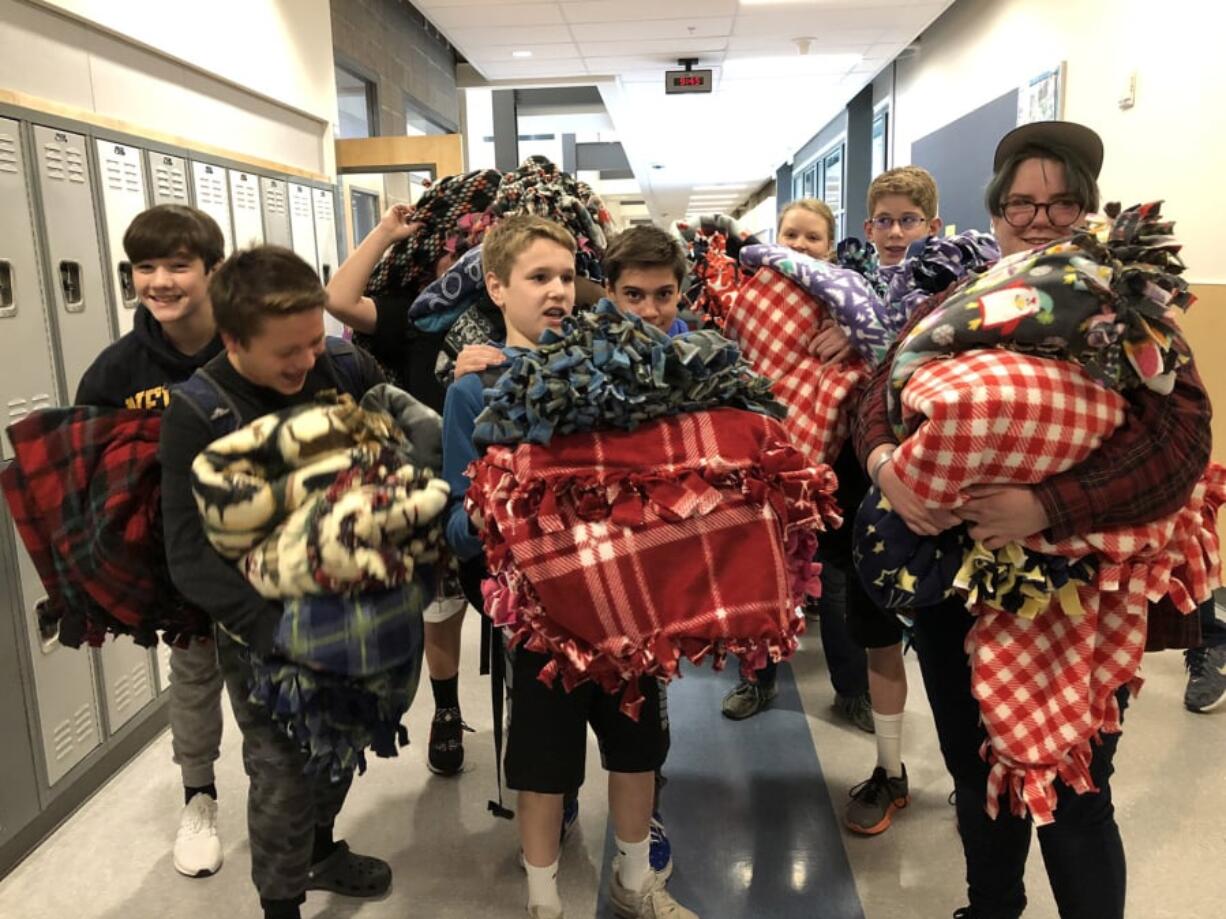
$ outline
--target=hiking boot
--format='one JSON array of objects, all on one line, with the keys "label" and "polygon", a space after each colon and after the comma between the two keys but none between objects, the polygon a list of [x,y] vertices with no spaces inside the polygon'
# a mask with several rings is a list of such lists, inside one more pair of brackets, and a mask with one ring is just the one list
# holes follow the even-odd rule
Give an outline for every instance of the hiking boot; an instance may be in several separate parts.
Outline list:
[{"label": "hiking boot", "polygon": [[1185,652],[1185,664],[1190,676],[1185,690],[1184,705],[1190,712],[1206,713],[1226,702],[1226,644],[1212,647],[1192,649]]},{"label": "hiking boot", "polygon": [[722,704],[722,715],[733,720],[743,720],[753,716],[767,708],[778,695],[777,683],[773,681],[767,684],[760,680],[756,683],[752,683],[747,680],[743,680],[724,697]]},{"label": "hiking boot", "polygon": [[473,731],[462,720],[459,708],[455,707],[436,709],[431,725],[428,746],[427,766],[433,774],[444,776],[453,776],[462,772],[464,760],[463,735],[464,731]]},{"label": "hiking boot", "polygon": [[851,799],[845,811],[845,825],[854,832],[864,835],[878,835],[890,827],[893,813],[909,805],[909,787],[905,765],[901,778],[889,778],[884,767],[877,766],[869,779],[853,787],[849,793]]},{"label": "hiking boot", "polygon": [[619,875],[621,855],[614,858],[609,890],[610,902],[617,919],[700,919],[696,914],[680,905],[666,889],[664,877],[654,871],[649,872],[641,889],[637,892],[629,890],[622,885]]},{"label": "hiking boot", "polygon": [[222,865],[223,853],[217,830],[218,803],[211,795],[198,793],[193,795],[182,811],[180,824],[173,848],[173,865],[178,872],[189,877],[207,877],[217,872]]},{"label": "hiking boot", "polygon": [[658,812],[653,812],[649,828],[649,837],[650,843],[649,860],[652,870],[666,880],[670,877],[673,871],[673,862],[670,843],[663,824]]},{"label": "hiking boot", "polygon": [[870,698],[867,692],[859,695],[845,695],[836,693],[834,707],[841,717],[854,726],[868,733],[875,733],[875,727]]}]

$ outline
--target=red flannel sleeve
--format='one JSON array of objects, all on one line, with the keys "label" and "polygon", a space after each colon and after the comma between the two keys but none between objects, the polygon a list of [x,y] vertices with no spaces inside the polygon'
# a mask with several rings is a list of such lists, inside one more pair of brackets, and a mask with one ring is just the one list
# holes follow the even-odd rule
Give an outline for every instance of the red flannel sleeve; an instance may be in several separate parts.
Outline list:
[{"label": "red flannel sleeve", "polygon": [[1034,487],[1048,515],[1050,537],[1055,540],[1114,527],[1135,526],[1176,513],[1187,501],[1209,462],[1211,447],[1211,402],[1192,361],[1178,371],[1174,391],[1165,396],[1142,387],[1126,392],[1129,405],[1124,424],[1083,463]]}]

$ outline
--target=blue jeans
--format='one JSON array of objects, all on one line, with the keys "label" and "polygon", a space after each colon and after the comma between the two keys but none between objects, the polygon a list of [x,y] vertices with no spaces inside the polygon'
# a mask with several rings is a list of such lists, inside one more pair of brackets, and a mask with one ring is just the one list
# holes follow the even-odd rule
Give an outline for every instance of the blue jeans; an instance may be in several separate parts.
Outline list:
[{"label": "blue jeans", "polygon": [[[963,645],[973,620],[957,598],[919,611],[915,618],[914,641],[946,766],[955,782],[958,826],[964,849],[970,905],[986,919],[1017,919],[1027,906],[1023,878],[1032,832],[1031,820],[1013,817],[1005,807],[994,821],[984,810],[989,765],[978,754],[986,735],[979,719],[979,707],[970,690],[972,675]],[[1058,780],[1056,822],[1037,830],[1044,863],[1061,919],[1123,919],[1126,882],[1125,856],[1112,804],[1110,781],[1119,735],[1105,734],[1093,753],[1090,772],[1099,792],[1080,796]],[[1127,690],[1119,691],[1121,710],[1127,703]]]}]

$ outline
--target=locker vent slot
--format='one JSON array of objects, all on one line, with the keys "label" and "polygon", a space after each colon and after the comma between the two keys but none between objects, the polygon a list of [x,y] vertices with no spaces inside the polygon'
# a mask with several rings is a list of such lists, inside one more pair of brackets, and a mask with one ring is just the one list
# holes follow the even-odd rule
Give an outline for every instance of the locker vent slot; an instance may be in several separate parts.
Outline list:
[{"label": "locker vent slot", "polygon": [[95,736],[95,727],[91,703],[84,703],[77,711],[74,716],[76,741],[77,745],[89,743]]},{"label": "locker vent slot", "polygon": [[18,162],[16,140],[15,136],[5,133],[0,133],[0,172],[14,174],[18,173]]},{"label": "locker vent slot", "polygon": [[125,675],[117,680],[115,686],[115,693],[116,713],[121,715],[127,711],[131,706],[133,701],[134,691],[131,675]]},{"label": "locker vent slot", "polygon": [[48,143],[44,145],[44,161],[47,177],[52,180],[64,181],[66,177],[63,150],[58,144]]},{"label": "locker vent slot", "polygon": [[[54,403],[50,394],[46,393],[41,393],[28,398],[17,398],[9,400],[6,405],[7,415],[7,424],[13,423],[31,413],[43,409],[53,407]],[[55,637],[58,638],[58,631]]]},{"label": "locker vent slot", "polygon": [[80,151],[69,147],[66,151],[67,172],[69,181],[81,184],[85,184],[85,163],[84,158]]},{"label": "locker vent slot", "polygon": [[70,756],[75,746],[74,729],[72,719],[66,719],[55,727],[53,734],[53,751],[56,762],[60,762]]}]

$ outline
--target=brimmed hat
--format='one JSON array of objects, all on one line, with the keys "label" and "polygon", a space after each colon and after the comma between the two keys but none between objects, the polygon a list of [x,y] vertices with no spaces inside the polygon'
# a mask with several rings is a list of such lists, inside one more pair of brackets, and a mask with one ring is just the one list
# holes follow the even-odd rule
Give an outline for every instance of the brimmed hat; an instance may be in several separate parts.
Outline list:
[{"label": "brimmed hat", "polygon": [[1087,166],[1097,180],[1101,170],[1104,154],[1103,142],[1097,133],[1085,126],[1072,121],[1038,121],[1019,126],[1008,133],[1000,141],[995,151],[993,167],[997,173],[1010,156],[1027,147],[1059,146],[1073,151]]}]

